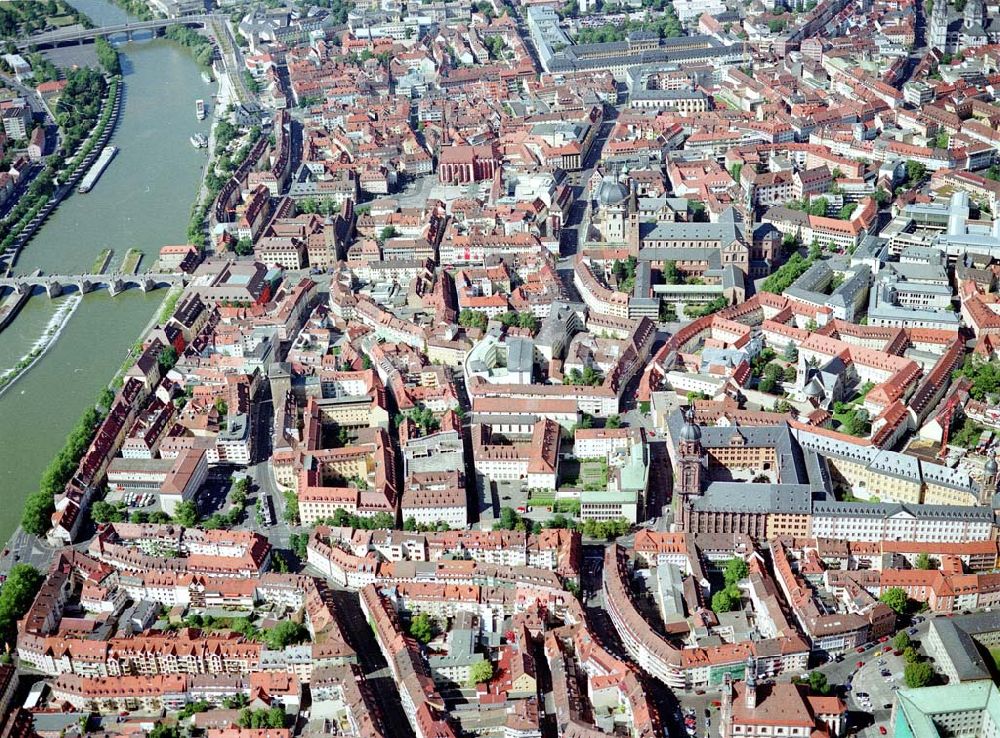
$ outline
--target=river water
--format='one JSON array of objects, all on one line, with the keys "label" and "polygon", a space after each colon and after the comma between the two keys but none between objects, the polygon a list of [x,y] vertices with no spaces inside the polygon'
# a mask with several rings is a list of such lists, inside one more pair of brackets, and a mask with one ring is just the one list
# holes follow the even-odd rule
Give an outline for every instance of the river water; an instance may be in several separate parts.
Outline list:
[{"label": "river water", "polygon": [[[191,205],[196,195],[207,156],[187,141],[194,131],[208,132],[208,122],[195,119],[195,98],[209,100],[215,89],[206,85],[187,51],[167,40],[139,41],[120,46],[125,82],[125,107],[112,141],[120,151],[90,193],[68,197],[22,253],[15,270],[24,274],[38,267],[49,273],[88,272],[104,247],[115,250],[110,269],[117,269],[129,248],[138,248],[145,253],[141,269],[151,268],[160,246],[184,242]],[[87,295],[45,357],[0,397],[0,540],[6,540],[19,523],[24,496],[36,488],[42,471],[61,446],[70,429],[114,373],[166,294],[163,290],[144,294],[134,289],[112,298],[102,290]],[[63,298],[51,302],[43,293],[30,299],[12,325],[0,334],[0,374],[31,349]],[[69,0],[99,26],[123,22],[129,16],[104,0]]]}]

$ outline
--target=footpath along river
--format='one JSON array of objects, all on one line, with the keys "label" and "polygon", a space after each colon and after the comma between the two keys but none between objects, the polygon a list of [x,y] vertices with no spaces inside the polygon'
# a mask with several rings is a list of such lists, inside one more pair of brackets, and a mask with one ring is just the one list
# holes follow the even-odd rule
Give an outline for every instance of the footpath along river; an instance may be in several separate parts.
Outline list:
[{"label": "footpath along river", "polygon": [[[23,251],[15,270],[24,274],[38,267],[49,273],[87,272],[104,247],[115,251],[110,270],[119,268],[128,248],[138,248],[145,253],[140,269],[151,268],[160,246],[184,242],[191,205],[197,193],[207,154],[190,146],[189,137],[196,131],[208,134],[209,122],[195,120],[195,99],[202,98],[209,104],[216,85],[207,85],[187,51],[168,40],[146,40],[120,46],[125,82],[125,107],[112,141],[120,151],[90,193],[70,196]],[[18,525],[25,496],[37,487],[41,472],[57,452],[78,418],[110,379],[167,293],[161,290],[145,294],[133,289],[112,298],[102,289],[86,296],[46,355],[0,397],[0,541],[6,541]],[[0,375],[31,349],[65,297],[51,301],[43,294],[32,297],[12,325],[0,334]],[[128,14],[105,0],[69,0],[72,5],[88,15],[97,26],[125,22]]]}]

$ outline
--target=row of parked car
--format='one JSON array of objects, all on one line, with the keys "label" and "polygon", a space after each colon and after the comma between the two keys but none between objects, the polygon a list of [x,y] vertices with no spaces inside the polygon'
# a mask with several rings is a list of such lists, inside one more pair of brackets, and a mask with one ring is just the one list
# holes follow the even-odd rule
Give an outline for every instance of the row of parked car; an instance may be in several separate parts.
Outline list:
[{"label": "row of parked car", "polygon": [[155,500],[156,496],[151,493],[142,494],[132,493],[126,493],[123,498],[124,503],[128,506],[143,507],[150,505]]}]

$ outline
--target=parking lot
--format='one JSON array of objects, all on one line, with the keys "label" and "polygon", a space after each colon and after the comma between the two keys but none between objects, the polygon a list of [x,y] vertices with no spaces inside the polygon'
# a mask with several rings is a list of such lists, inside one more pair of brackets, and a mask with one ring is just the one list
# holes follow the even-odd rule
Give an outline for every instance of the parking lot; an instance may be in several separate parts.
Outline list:
[{"label": "parking lot", "polygon": [[[856,672],[848,702],[852,709],[870,714],[874,720],[874,724],[863,728],[858,735],[880,735],[879,727],[887,725],[895,695],[895,691],[902,682],[903,665],[901,659],[889,652],[870,657],[870,661]],[[883,671],[889,675],[883,677]]]},{"label": "parking lot", "polygon": [[[851,689],[847,694],[848,707],[856,713],[866,713],[872,717],[873,722],[861,725],[857,734],[866,738],[885,735],[890,732],[889,721],[897,690],[904,687],[904,659],[887,642],[880,645],[879,649],[866,650],[864,654],[848,654],[844,659],[853,661],[857,669],[850,681]],[[911,638],[917,638],[919,634],[916,628],[910,628]]]},{"label": "parking lot", "polygon": [[713,707],[707,707],[700,710],[693,708],[686,707],[682,708],[683,718],[686,734],[692,738],[698,736],[700,730],[704,730],[704,734],[706,738],[712,735],[713,718],[716,714]]},{"label": "parking lot", "polygon": [[[717,691],[713,690],[699,695],[695,692],[685,693],[677,693],[680,714],[674,716],[673,723],[683,725],[685,734],[691,738],[716,738],[720,733],[720,714],[721,696]],[[694,717],[693,725],[690,717]]]}]

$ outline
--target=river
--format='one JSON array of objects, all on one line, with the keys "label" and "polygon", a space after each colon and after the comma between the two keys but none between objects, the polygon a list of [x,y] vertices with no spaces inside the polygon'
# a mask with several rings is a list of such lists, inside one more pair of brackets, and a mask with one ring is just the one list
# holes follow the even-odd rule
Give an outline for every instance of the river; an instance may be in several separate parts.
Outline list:
[{"label": "river", "polygon": [[[120,46],[125,83],[125,107],[112,141],[121,150],[89,194],[69,196],[24,250],[15,268],[22,274],[39,267],[49,273],[90,271],[101,249],[112,248],[115,253],[110,269],[117,269],[129,248],[138,248],[145,253],[141,268],[150,268],[161,245],[183,243],[191,208],[208,154],[191,146],[188,139],[196,130],[208,134],[208,121],[196,121],[194,99],[210,100],[216,85],[206,85],[188,52],[169,40],[139,41]],[[41,472],[58,451],[71,427],[110,379],[166,294],[163,290],[145,294],[133,289],[113,298],[102,290],[87,295],[45,357],[0,397],[0,539],[7,540],[19,522],[24,497],[37,487]],[[42,295],[35,295],[8,329],[0,333],[0,373],[15,363],[35,342],[59,304]],[[70,4],[87,14],[99,26],[127,20],[128,15],[104,0],[70,0]]]}]

